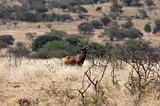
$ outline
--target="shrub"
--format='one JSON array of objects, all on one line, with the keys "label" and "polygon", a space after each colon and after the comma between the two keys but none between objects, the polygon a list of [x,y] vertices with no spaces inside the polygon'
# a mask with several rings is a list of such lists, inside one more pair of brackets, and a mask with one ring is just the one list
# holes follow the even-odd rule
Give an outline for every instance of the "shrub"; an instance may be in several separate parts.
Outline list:
[{"label": "shrub", "polygon": [[122,11],[122,7],[118,2],[117,0],[113,0],[112,3],[111,7],[110,8],[110,12],[112,12],[121,13]]},{"label": "shrub", "polygon": [[80,32],[81,33],[85,34],[89,34],[94,30],[93,26],[89,23],[84,22],[84,23],[79,24],[78,29]]},{"label": "shrub", "polygon": [[65,40],[66,41],[71,45],[74,46],[78,46],[81,42],[81,40],[77,37],[70,37]]},{"label": "shrub", "polygon": [[87,13],[89,11],[87,9],[82,6],[73,6],[75,7],[71,7],[67,8],[69,9],[69,11],[77,13]]},{"label": "shrub", "polygon": [[15,57],[19,58],[24,57],[28,57],[30,53],[30,50],[21,42],[17,42],[16,47],[12,48],[9,49],[8,52],[13,54]]},{"label": "shrub", "polygon": [[141,31],[135,28],[132,28],[128,29],[126,33],[127,33],[127,37],[130,38],[139,38],[143,36],[143,32],[142,34]]},{"label": "shrub", "polygon": [[139,4],[139,0],[122,0],[123,3],[128,6],[138,6]]},{"label": "shrub", "polygon": [[110,12],[109,15],[113,20],[116,20],[118,18],[119,14],[120,13]]},{"label": "shrub", "polygon": [[0,48],[5,48],[9,46],[9,45],[13,45],[14,41],[14,38],[10,35],[1,35],[0,38]]},{"label": "shrub", "polygon": [[39,49],[45,44],[50,41],[56,40],[60,40],[60,38],[55,36],[47,35],[42,35],[38,37],[33,41],[32,45],[32,49],[33,51],[37,51]]},{"label": "shrub", "polygon": [[145,0],[146,5],[150,7],[150,6],[155,5],[153,0]]},{"label": "shrub", "polygon": [[91,43],[89,46],[88,55],[90,55],[92,57],[101,57],[105,56],[106,51],[105,46],[101,45],[97,43]]},{"label": "shrub", "polygon": [[144,31],[148,33],[148,36],[149,34],[152,30],[150,24],[145,24],[144,29]]},{"label": "shrub", "polygon": [[98,6],[96,7],[96,11],[101,11],[102,9],[102,7]]},{"label": "shrub", "polygon": [[100,18],[100,21],[106,26],[111,22],[111,18],[110,20],[109,16],[104,16]]},{"label": "shrub", "polygon": [[142,19],[149,18],[149,16],[148,16],[146,11],[142,9],[139,10],[141,20]]},{"label": "shrub", "polygon": [[75,54],[79,53],[80,49],[80,47],[84,47],[86,44],[87,42],[83,39],[85,38],[79,37],[75,37],[76,35],[73,36],[65,39],[66,43],[67,41],[70,45],[70,49],[69,53],[71,54]]},{"label": "shrub", "polygon": [[23,5],[28,5],[29,9],[34,10],[38,12],[45,12],[49,10],[47,9],[45,4],[45,0],[37,0],[39,1],[35,0],[27,0],[25,4]]},{"label": "shrub", "polygon": [[119,40],[126,38],[138,38],[143,36],[143,35],[139,30],[135,28],[131,28],[127,29],[121,28],[116,24],[111,24],[106,30],[105,28],[104,34],[109,36],[110,38],[110,40],[114,40],[114,38],[117,38]]},{"label": "shrub", "polygon": [[100,21],[96,20],[94,20],[89,23],[96,29],[100,29],[104,26],[103,25]]},{"label": "shrub", "polygon": [[0,49],[5,48],[9,47],[8,46],[5,42],[0,41]]},{"label": "shrub", "polygon": [[43,2],[45,2],[45,0],[39,0],[41,1],[34,0],[31,0],[27,1],[21,4],[24,6],[12,6],[14,7],[9,6],[5,6],[1,4],[0,5],[0,19],[4,19],[4,20],[8,19],[11,20],[26,21],[31,22],[48,21],[63,21],[72,20],[72,17],[68,14],[60,14],[52,13],[52,14],[47,12],[48,10]]},{"label": "shrub", "polygon": [[54,29],[49,32],[45,34],[52,36],[56,36],[60,38],[63,38],[68,35],[65,31],[57,30]]},{"label": "shrub", "polygon": [[155,25],[154,32],[157,33],[155,32],[160,32],[160,19],[157,19],[154,21]]},{"label": "shrub", "polygon": [[114,38],[118,38],[119,39],[124,38],[122,34],[120,34],[120,29],[118,24],[117,23],[113,23],[106,29],[105,29],[103,34],[106,35],[108,35],[110,38],[110,40],[114,40]]},{"label": "shrub", "polygon": [[108,2],[111,0],[99,0],[99,3],[103,3]]},{"label": "shrub", "polygon": [[131,28],[134,24],[131,19],[128,19],[128,21],[126,23],[122,24],[122,27],[127,28]]},{"label": "shrub", "polygon": [[151,44],[149,42],[142,40],[128,40],[124,43],[124,47],[129,51],[146,51],[151,50],[151,48],[149,44]]},{"label": "shrub", "polygon": [[62,57],[68,54],[69,54],[69,50],[70,46],[68,42],[62,41],[50,41],[52,42],[48,42],[44,45],[43,46],[39,51],[44,52],[48,52],[47,55],[48,53],[51,58],[51,56],[54,57]]}]

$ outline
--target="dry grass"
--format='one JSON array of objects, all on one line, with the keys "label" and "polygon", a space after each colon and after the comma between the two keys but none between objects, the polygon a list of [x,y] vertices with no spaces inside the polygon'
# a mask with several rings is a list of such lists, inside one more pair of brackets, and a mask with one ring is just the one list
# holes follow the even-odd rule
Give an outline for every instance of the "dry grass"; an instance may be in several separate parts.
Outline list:
[{"label": "dry grass", "polygon": [[[83,78],[84,71],[90,66],[89,62],[85,61],[84,67],[72,66],[64,66],[59,59],[41,60],[33,60],[23,59],[22,64],[17,67],[14,66],[14,61],[13,59],[10,65],[6,58],[0,58],[1,63],[0,64],[0,106],[18,106],[18,100],[22,99],[26,99],[32,104],[40,106],[58,106],[65,105],[69,106],[76,105],[81,105],[80,99],[80,95],[78,93],[77,89],[80,89]],[[64,22],[66,23],[58,22],[53,22],[49,23],[45,22],[41,23],[34,23],[18,22],[18,25],[15,27],[13,23],[11,22],[4,25],[0,25],[0,35],[9,34],[13,35],[16,41],[21,41],[27,43],[31,42],[26,38],[25,34],[29,32],[37,33],[37,37],[38,36],[50,31],[52,29],[62,30],[70,34],[78,34],[77,27],[81,21],[76,21],[72,22]],[[112,68],[108,67],[106,72],[105,77],[102,83],[106,92],[107,101],[109,105],[114,106],[133,106],[134,97],[132,97],[124,86],[124,83],[126,83],[128,76],[129,69],[127,66],[123,69],[117,69],[116,72],[118,81],[116,86],[112,84],[110,73]],[[143,31],[144,24],[150,22],[153,26],[153,20],[160,17],[159,11],[160,11],[158,3],[157,5],[157,9],[153,11],[148,12],[152,20],[133,20],[134,24],[138,28]],[[83,6],[89,10],[88,16],[89,15],[93,16],[91,20],[93,19],[97,19],[105,12],[109,9],[110,3],[106,3],[98,6],[102,6],[102,12],[95,12],[96,7],[97,6],[93,5]],[[157,100],[153,99],[155,93],[150,93],[144,96],[146,97],[142,102],[142,106],[159,106],[160,102]],[[144,39],[151,42],[153,46],[159,46],[160,36],[148,36],[145,32]],[[104,30],[95,30],[94,35],[91,39],[93,41],[102,43],[106,39],[103,37],[99,37]],[[130,8],[126,7],[124,14],[129,15],[137,14],[137,8]],[[91,104],[94,104],[94,97],[88,92],[89,97]],[[7,0],[11,4],[17,3],[17,0]],[[54,9],[50,11],[57,12],[63,12],[58,9]],[[53,28],[47,28],[47,24],[51,24]],[[72,16],[76,16],[78,14],[71,14]],[[119,23],[124,23],[124,21],[119,21]],[[1,0],[0,2],[4,2],[5,0]],[[36,27],[40,24],[40,28]],[[98,71],[99,69],[95,70]]]},{"label": "dry grass", "polygon": [[[41,60],[32,60],[30,61],[26,59],[22,61],[22,64],[17,67],[15,67],[13,61],[10,67],[6,58],[1,58],[1,59],[0,68],[0,105],[3,106],[18,106],[18,100],[22,99],[26,99],[32,104],[36,104],[36,106],[53,106],[68,105],[66,106],[75,105],[79,105],[81,104],[80,99],[80,95],[79,95],[77,90],[80,89],[83,78],[84,71],[90,66],[88,61],[85,61],[85,63],[83,67],[73,66],[64,66],[59,59]],[[102,83],[104,87],[106,93],[106,97],[107,97],[105,101],[107,101],[109,105],[126,106],[132,106],[134,101],[133,102],[133,97],[129,95],[129,93],[124,86],[124,83],[126,83],[128,76],[129,68],[125,67],[124,69],[118,69],[116,70],[117,78],[118,81],[116,85],[112,85],[111,78],[110,74],[111,68],[108,67],[106,72],[105,77]],[[153,99],[154,98],[150,99],[146,98],[144,102],[142,102],[143,106],[150,106],[151,103],[152,105],[153,106],[158,106],[159,102]],[[88,92],[90,104],[94,104],[95,97],[93,95],[92,97],[92,92]],[[94,70],[98,72],[98,69]],[[148,95],[145,96],[148,97]]]}]

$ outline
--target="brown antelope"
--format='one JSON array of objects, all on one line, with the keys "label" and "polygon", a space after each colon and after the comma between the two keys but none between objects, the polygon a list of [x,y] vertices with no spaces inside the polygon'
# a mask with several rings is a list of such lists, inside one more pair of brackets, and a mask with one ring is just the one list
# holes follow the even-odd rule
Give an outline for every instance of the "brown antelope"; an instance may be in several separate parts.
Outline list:
[{"label": "brown antelope", "polygon": [[67,56],[63,58],[63,62],[67,65],[73,65],[77,64],[81,66],[82,66],[86,57],[87,47],[87,46],[83,48],[81,48],[81,52],[78,54],[74,56]]}]

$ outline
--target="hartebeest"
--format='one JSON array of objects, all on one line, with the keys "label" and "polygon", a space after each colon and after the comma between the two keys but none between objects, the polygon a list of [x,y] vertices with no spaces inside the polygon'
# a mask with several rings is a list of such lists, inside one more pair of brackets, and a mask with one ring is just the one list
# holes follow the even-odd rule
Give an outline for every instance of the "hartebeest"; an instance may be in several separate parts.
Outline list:
[{"label": "hartebeest", "polygon": [[78,54],[74,56],[67,56],[63,58],[63,62],[67,65],[73,65],[77,64],[81,66],[82,66],[84,62],[86,57],[87,47],[88,46],[81,48],[81,52]]}]

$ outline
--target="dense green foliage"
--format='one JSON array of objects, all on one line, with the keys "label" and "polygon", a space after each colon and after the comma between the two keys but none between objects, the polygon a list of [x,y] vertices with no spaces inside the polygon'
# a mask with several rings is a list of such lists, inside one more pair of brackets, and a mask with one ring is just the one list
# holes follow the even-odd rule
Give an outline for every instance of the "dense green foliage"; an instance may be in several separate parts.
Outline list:
[{"label": "dense green foliage", "polygon": [[121,28],[118,24],[114,23],[115,24],[111,24],[106,30],[105,28],[104,35],[108,35],[110,38],[110,40],[114,40],[115,37],[118,41],[119,40],[126,38],[138,38],[143,36],[144,35],[140,32],[141,31],[137,29],[133,27],[134,28]]},{"label": "dense green foliage", "polygon": [[102,22],[98,20],[93,20],[89,23],[96,29],[101,29],[103,26]]},{"label": "dense green foliage", "polygon": [[84,22],[80,24],[79,23],[78,30],[81,32],[79,33],[86,34],[90,34],[94,29],[94,28],[90,23]]},{"label": "dense green foliage", "polygon": [[127,28],[131,28],[135,25],[134,24],[131,19],[128,19],[126,23],[122,24],[122,27]]},{"label": "dense green foliage", "polygon": [[130,6],[135,6],[139,5],[139,1],[141,0],[121,0],[125,5]]},{"label": "dense green foliage", "polygon": [[147,13],[144,9],[141,9],[139,10],[140,16],[141,19],[149,18],[149,17]]},{"label": "dense green foliage", "polygon": [[41,35],[43,36],[40,36],[33,41],[32,45],[32,49],[33,51],[37,51],[39,49],[46,43],[49,41],[58,40],[59,40],[61,39],[55,36],[45,35]]},{"label": "dense green foliage", "polygon": [[111,21],[111,20],[109,16],[104,16],[100,18],[100,20],[103,24],[103,25],[107,26]]},{"label": "dense green foliage", "polygon": [[14,41],[14,38],[10,35],[1,35],[0,38],[0,48],[5,48],[9,46],[9,45],[13,45]]},{"label": "dense green foliage", "polygon": [[23,6],[12,6],[14,7],[3,5],[4,4],[0,4],[0,19],[10,20],[27,21],[31,22],[48,21],[63,21],[72,20],[72,17],[70,15],[66,14],[59,14],[51,13],[47,13],[48,9],[45,7],[44,0],[38,0],[40,1],[34,0],[30,0],[28,1],[24,3],[23,2]]},{"label": "dense green foliage", "polygon": [[125,49],[127,49],[129,51],[146,51],[151,50],[151,48],[149,44],[151,43],[141,40],[129,40],[125,42],[124,45]]},{"label": "dense green foliage", "polygon": [[[43,53],[44,51],[44,55],[47,56],[49,57],[47,58],[56,57],[62,57],[69,54],[67,53],[71,50],[69,49],[70,47],[69,43],[61,40],[57,41],[57,40],[54,41],[50,41],[43,45],[41,49],[40,48],[39,53]],[[46,53],[48,54],[45,54]]]},{"label": "dense green foliage", "polygon": [[118,2],[117,0],[113,0],[112,3],[111,8],[110,6],[110,10],[111,12],[120,13],[122,12],[122,7]]},{"label": "dense green foliage", "polygon": [[160,19],[156,19],[155,21],[155,25],[154,32],[157,33],[155,32],[160,32]]},{"label": "dense green foliage", "polygon": [[145,0],[146,5],[150,7],[151,6],[155,5],[153,0]]},{"label": "dense green foliage", "polygon": [[150,33],[152,31],[151,26],[150,24],[145,24],[144,29],[145,32]]}]

